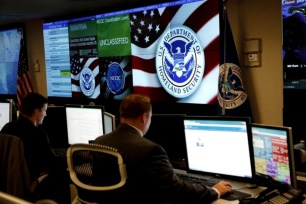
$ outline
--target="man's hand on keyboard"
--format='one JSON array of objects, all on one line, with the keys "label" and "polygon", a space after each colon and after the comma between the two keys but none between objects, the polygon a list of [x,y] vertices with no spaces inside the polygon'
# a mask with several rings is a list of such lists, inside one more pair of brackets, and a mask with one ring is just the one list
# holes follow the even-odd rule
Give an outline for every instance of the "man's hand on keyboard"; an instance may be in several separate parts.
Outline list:
[{"label": "man's hand on keyboard", "polygon": [[232,187],[230,183],[225,181],[221,181],[219,182],[213,186],[212,187],[218,191],[220,195],[221,196],[225,194],[226,193],[232,192]]}]

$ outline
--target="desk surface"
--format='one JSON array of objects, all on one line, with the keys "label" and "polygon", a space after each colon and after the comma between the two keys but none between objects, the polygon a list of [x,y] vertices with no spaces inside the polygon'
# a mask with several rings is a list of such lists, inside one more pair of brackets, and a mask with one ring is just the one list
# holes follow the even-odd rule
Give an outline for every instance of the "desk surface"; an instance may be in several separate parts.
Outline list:
[{"label": "desk surface", "polygon": [[[248,193],[252,195],[253,196],[255,196],[261,192],[266,187],[249,188],[245,185],[247,185],[246,183],[229,180],[225,180],[232,184],[233,189],[238,190],[242,192]],[[239,200],[230,201],[222,199],[219,199],[215,201],[211,204],[239,204]],[[306,174],[297,174],[297,180],[304,181],[306,182]],[[181,173],[185,172],[186,174],[186,171],[175,169],[176,172]],[[302,202],[302,204],[306,204],[306,199]],[[304,190],[306,193],[306,189],[301,189]],[[304,195],[305,199],[306,197],[306,195]]]},{"label": "desk surface", "polygon": [[[251,194],[253,196],[254,196],[261,192],[264,188],[265,187],[258,187],[253,189],[247,188],[245,183],[233,181],[228,180],[232,185],[234,189]],[[232,201],[228,201],[223,199],[219,199],[215,201],[214,200],[213,204],[239,204],[239,200]],[[306,174],[297,174],[297,179],[306,182]],[[302,204],[306,204],[306,199],[302,202]],[[304,190],[306,193],[306,189],[301,189]],[[303,196],[306,198],[306,194]]]},{"label": "desk surface", "polygon": [[[238,190],[242,192],[248,193],[254,196],[261,192],[264,188],[263,187],[251,188],[246,187],[247,184],[245,183],[235,181],[227,180],[225,180],[232,184],[233,189]],[[229,203],[234,204],[238,204],[239,202],[239,200],[230,201],[222,199],[219,199],[215,201],[214,200],[213,204],[225,204]]]}]

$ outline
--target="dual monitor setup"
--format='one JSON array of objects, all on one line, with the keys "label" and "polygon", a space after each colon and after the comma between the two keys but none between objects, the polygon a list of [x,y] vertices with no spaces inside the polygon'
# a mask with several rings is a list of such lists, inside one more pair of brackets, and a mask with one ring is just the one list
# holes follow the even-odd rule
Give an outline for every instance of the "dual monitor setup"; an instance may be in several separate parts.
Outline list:
[{"label": "dual monitor setup", "polygon": [[79,143],[89,143],[99,136],[113,131],[116,127],[116,117],[112,114],[104,111],[104,106],[96,105],[65,105],[63,106],[52,106],[48,107],[47,111],[47,115],[44,120],[43,125],[48,134],[51,146],[55,148],[63,148],[67,147],[72,144]]},{"label": "dual monitor setup", "polygon": [[151,122],[151,126],[145,137],[163,146],[168,154],[170,161],[175,168],[202,175],[209,175],[215,177],[236,180],[266,186],[281,183],[285,183],[292,186],[296,186],[295,165],[294,161],[292,135],[292,131],[290,127],[283,127],[251,123],[247,117],[187,116],[183,114],[153,114]]}]

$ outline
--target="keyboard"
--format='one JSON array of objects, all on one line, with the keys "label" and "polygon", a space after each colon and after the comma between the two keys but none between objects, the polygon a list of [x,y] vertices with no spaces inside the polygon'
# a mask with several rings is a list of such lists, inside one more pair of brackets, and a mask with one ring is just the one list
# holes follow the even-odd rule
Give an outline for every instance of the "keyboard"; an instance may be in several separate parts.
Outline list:
[{"label": "keyboard", "polygon": [[[180,178],[188,182],[201,184],[207,186],[211,187],[220,181],[219,179],[211,178],[208,179],[204,178],[196,177],[191,175],[181,174],[177,174]],[[227,193],[220,197],[222,198],[222,199],[230,201],[237,200],[251,196],[251,194],[245,193],[237,190],[233,190],[232,192]]]},{"label": "keyboard", "polygon": [[181,179],[191,183],[196,183],[211,187],[216,184],[216,183],[220,181],[220,180],[212,178],[206,179],[207,178],[202,178],[189,175],[183,174],[177,174]]},{"label": "keyboard", "polygon": [[222,199],[229,200],[229,201],[238,200],[244,198],[249,197],[252,195],[247,193],[246,193],[236,190],[231,191],[233,192],[227,193],[221,196]]}]

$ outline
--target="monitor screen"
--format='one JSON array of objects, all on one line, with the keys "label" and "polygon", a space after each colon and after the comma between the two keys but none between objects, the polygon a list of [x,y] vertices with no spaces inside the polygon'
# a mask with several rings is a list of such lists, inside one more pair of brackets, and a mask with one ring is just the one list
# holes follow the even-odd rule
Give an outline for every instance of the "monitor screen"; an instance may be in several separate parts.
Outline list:
[{"label": "monitor screen", "polygon": [[192,172],[219,177],[229,178],[233,180],[238,180],[252,182],[255,174],[253,150],[250,123],[250,118],[230,117],[198,117],[186,117],[184,120],[185,138],[186,142],[188,170]]},{"label": "monitor screen", "polygon": [[12,104],[8,101],[0,101],[0,131],[4,125],[9,122],[12,121]]},{"label": "monitor screen", "polygon": [[104,122],[105,134],[109,133],[116,129],[116,119],[115,115],[112,114],[107,112],[104,112]]},{"label": "monitor screen", "polygon": [[17,80],[18,64],[20,51],[20,47],[21,38],[23,35],[23,30],[22,26],[15,26],[12,28],[6,28],[4,29],[0,28],[0,94],[4,94],[15,95],[17,92]]},{"label": "monitor screen", "polygon": [[65,106],[48,106],[46,114],[46,116],[43,121],[42,125],[45,131],[47,132],[51,147],[56,148],[64,148],[69,146],[68,143],[67,126],[66,117]]},{"label": "monitor screen", "polygon": [[47,88],[48,97],[55,98],[65,97],[86,100],[120,100],[130,93],[138,93],[148,95],[154,101],[194,104],[214,104],[217,100],[220,57],[220,37],[219,8],[218,1],[210,0],[181,0],[143,6],[89,16],[45,22],[43,26]]},{"label": "monitor screen", "polygon": [[148,131],[144,136],[146,138],[160,145],[164,148],[167,153],[168,157],[174,168],[181,169],[186,169],[186,148],[184,136],[184,125],[183,120],[186,115],[184,114],[152,114],[151,123],[150,127]]},{"label": "monitor screen", "polygon": [[306,20],[305,22],[306,13],[305,9],[306,5],[306,1],[303,0],[299,1],[286,0],[282,0],[282,22],[283,30],[282,34],[283,40],[283,65],[284,87],[286,89],[306,89],[306,27]]},{"label": "monitor screen", "polygon": [[93,106],[73,105],[65,105],[66,113],[67,130],[68,136],[68,144],[83,143],[89,143],[105,133],[104,126],[104,117],[103,119],[104,107],[102,106]]},{"label": "monitor screen", "polygon": [[291,128],[259,124],[252,124],[253,150],[254,148],[255,166],[256,174],[262,175],[270,178],[276,182],[285,183],[290,184],[288,185],[296,186],[295,170],[294,161],[294,157]]}]

